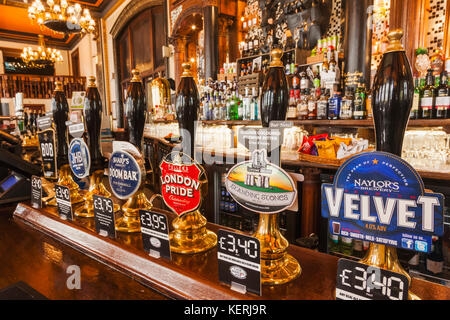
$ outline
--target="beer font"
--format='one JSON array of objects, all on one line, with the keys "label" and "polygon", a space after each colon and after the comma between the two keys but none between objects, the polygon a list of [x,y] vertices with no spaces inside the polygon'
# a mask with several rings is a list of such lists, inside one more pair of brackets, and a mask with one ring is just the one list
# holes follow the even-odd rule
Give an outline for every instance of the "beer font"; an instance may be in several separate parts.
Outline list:
[{"label": "beer font", "polygon": [[[277,285],[289,282],[299,276],[301,272],[301,268],[297,260],[286,252],[289,243],[281,233],[279,227],[279,214],[268,214],[260,213],[257,230],[253,236],[259,240],[261,244],[261,283],[265,285]],[[269,127],[270,121],[285,121],[289,102],[289,94],[287,86],[287,82],[283,64],[281,60],[283,53],[280,49],[274,49],[271,53],[272,59],[267,76],[264,81],[261,105],[261,117],[263,127]]]},{"label": "beer font", "polygon": [[[142,168],[144,159],[142,155],[143,134],[147,111],[147,103],[144,88],[138,70],[132,70],[133,77],[127,90],[126,105],[126,121],[129,134],[129,142],[136,147],[141,154],[136,159]],[[133,233],[140,232],[140,226],[139,209],[149,209],[153,206],[144,192],[144,183],[146,175],[145,170],[143,170],[139,188],[126,202],[121,208],[123,215],[116,221],[116,230],[120,232]]]},{"label": "beer font", "polygon": [[78,204],[83,202],[83,197],[80,191],[78,184],[73,180],[68,158],[68,132],[66,123],[69,119],[69,108],[67,100],[63,90],[62,82],[56,80],[55,84],[55,88],[51,103],[52,108],[53,120],[55,125],[56,137],[56,146],[57,158],[58,176],[59,178],[57,184],[67,186],[70,190],[70,198],[72,204]]},{"label": "beer font", "polygon": [[[412,107],[414,91],[414,86],[411,72],[411,68],[401,43],[401,39],[403,35],[403,30],[394,30],[389,33],[388,37],[390,41],[387,51],[384,54],[375,77],[373,89],[373,112],[377,147],[377,151],[389,152],[398,156],[401,156],[403,140]],[[408,273],[404,270],[399,261],[396,248],[378,244],[372,243],[365,257],[360,261],[361,263],[403,274],[408,278],[411,284],[411,278]],[[409,299],[418,299],[418,297],[409,291]]]}]

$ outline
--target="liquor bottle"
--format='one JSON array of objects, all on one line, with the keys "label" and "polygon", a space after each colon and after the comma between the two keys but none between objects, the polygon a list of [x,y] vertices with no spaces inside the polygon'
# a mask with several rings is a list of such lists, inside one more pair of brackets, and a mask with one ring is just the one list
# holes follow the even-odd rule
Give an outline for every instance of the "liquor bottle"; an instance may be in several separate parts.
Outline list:
[{"label": "liquor bottle", "polygon": [[236,97],[236,103],[235,101],[236,109],[237,111],[235,120],[243,120],[243,107],[242,100],[239,94],[237,92]]},{"label": "liquor bottle", "polygon": [[363,89],[365,93],[366,99],[366,103],[367,115],[367,119],[373,119],[373,115],[372,98],[372,91],[371,89],[367,89],[367,91],[364,85]]},{"label": "liquor bottle", "polygon": [[247,86],[245,89],[245,94],[242,100],[243,110],[243,120],[251,120],[251,100],[252,98],[249,93],[249,89]]},{"label": "liquor bottle", "polygon": [[442,246],[442,237],[433,236],[432,238],[432,242],[431,253],[430,253],[426,255],[426,270],[430,273],[436,275],[441,274],[443,271],[444,262]]},{"label": "liquor bottle", "polygon": [[311,90],[311,93],[308,99],[308,112],[307,119],[310,120],[315,120],[317,117],[317,100],[315,91]]},{"label": "liquor bottle", "polygon": [[192,158],[194,158],[194,134],[195,122],[198,120],[197,115],[197,110],[199,106],[199,97],[197,87],[192,75],[190,63],[182,63],[183,71],[176,95],[176,110],[180,131],[180,135],[182,138],[182,144],[183,152],[187,154]]},{"label": "liquor bottle", "polygon": [[252,118],[251,120],[260,120],[260,114],[258,100],[257,88],[253,86],[252,91],[252,104],[251,108]]},{"label": "liquor bottle", "polygon": [[377,151],[389,152],[401,157],[404,136],[412,107],[414,88],[410,65],[400,40],[404,33],[400,30],[394,30],[387,35],[390,41],[386,54],[384,54],[375,77],[373,88],[373,112],[376,136]]},{"label": "liquor bottle", "polygon": [[329,70],[332,72],[336,72],[337,70],[337,63],[335,57],[335,51],[333,48],[330,52],[329,50],[329,63],[328,61],[329,66]]},{"label": "liquor bottle", "polygon": [[253,41],[253,49],[254,55],[259,55],[260,53],[260,51],[259,40],[257,36],[256,35]]},{"label": "liquor bottle", "polygon": [[326,92],[324,92],[320,98],[317,105],[317,120],[326,120],[328,117],[328,107],[329,93],[329,89],[327,89]]},{"label": "liquor bottle", "polygon": [[342,254],[350,256],[353,255],[353,239],[345,237],[342,237],[340,247],[340,251]]},{"label": "liquor bottle", "polygon": [[287,116],[288,119],[292,119],[296,117],[297,109],[297,107],[295,97],[295,90],[291,88],[290,93],[289,105],[288,109]]},{"label": "liquor bottle", "polygon": [[306,73],[307,72],[303,72],[301,73],[300,74],[300,89],[302,90],[309,89],[310,87],[310,81]]},{"label": "liquor bottle", "polygon": [[421,97],[421,101],[420,105],[421,109],[421,118],[424,119],[432,119],[433,115],[433,111],[435,103],[435,96],[433,70],[431,69],[427,72],[426,83],[422,90]]},{"label": "liquor bottle", "polygon": [[25,109],[23,115],[24,121],[23,119],[24,126],[24,130],[23,130],[25,133],[26,134],[29,129],[29,117],[27,111],[27,109]]},{"label": "liquor bottle", "polygon": [[341,97],[339,92],[334,92],[333,96],[330,96],[328,103],[328,120],[335,120],[339,119],[340,112],[341,106]]},{"label": "liquor bottle", "polygon": [[285,120],[289,101],[289,94],[287,81],[283,65],[281,59],[283,52],[279,49],[274,49],[271,54],[272,56],[272,60],[262,88],[261,101],[261,118],[263,127],[268,127],[271,120]]},{"label": "liquor bottle", "polygon": [[292,89],[299,89],[300,87],[300,74],[298,73],[298,69],[297,67],[293,75],[292,80]]},{"label": "liquor bottle", "polygon": [[352,90],[351,88],[347,88],[345,92],[345,96],[343,98],[341,103],[341,107],[339,115],[339,118],[343,120],[349,120],[353,118],[353,110],[354,108],[353,103],[354,99],[353,95]]},{"label": "liquor bottle", "polygon": [[298,100],[297,109],[298,120],[306,120],[308,116],[308,96],[309,90],[307,89],[302,89],[300,92],[300,96]]},{"label": "liquor bottle", "polygon": [[440,84],[436,90],[436,101],[435,106],[436,114],[436,118],[441,119],[447,119],[450,115],[450,92],[448,84],[448,74],[444,70],[440,79]]},{"label": "liquor bottle", "polygon": [[356,120],[361,120],[366,119],[367,115],[366,106],[366,99],[364,90],[362,84],[359,84],[356,92],[354,102],[354,106],[353,119]]},{"label": "liquor bottle", "polygon": [[419,119],[419,113],[420,97],[420,93],[419,80],[417,77],[415,80],[415,85],[414,92],[412,109],[410,115],[410,119],[415,120],[415,119]]}]

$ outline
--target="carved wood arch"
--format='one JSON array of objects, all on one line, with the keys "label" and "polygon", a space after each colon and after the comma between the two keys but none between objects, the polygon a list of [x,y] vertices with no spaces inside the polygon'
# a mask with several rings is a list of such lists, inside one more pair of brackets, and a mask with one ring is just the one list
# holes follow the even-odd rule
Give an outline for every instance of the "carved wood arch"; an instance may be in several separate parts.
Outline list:
[{"label": "carved wood arch", "polygon": [[154,6],[163,5],[165,1],[161,0],[141,0],[137,1],[131,1],[121,12],[117,18],[114,24],[109,32],[114,39],[118,36],[121,31],[136,15],[140,13],[144,10]]},{"label": "carved wood arch", "polygon": [[175,38],[178,36],[178,32],[181,25],[184,19],[185,19],[192,15],[197,14],[203,16],[203,6],[201,5],[195,5],[185,9],[184,8],[179,16],[178,16],[171,33],[171,38]]}]

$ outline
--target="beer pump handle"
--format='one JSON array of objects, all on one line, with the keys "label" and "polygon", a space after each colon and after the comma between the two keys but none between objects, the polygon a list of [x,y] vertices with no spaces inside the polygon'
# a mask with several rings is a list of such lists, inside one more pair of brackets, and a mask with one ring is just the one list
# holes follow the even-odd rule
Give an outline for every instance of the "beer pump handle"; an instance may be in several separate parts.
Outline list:
[{"label": "beer pump handle", "polygon": [[272,60],[269,67],[269,70],[265,78],[262,90],[261,109],[261,118],[263,127],[269,127],[271,121],[282,121],[286,120],[287,112],[289,101],[289,94],[287,80],[283,63],[281,60],[283,53],[281,49],[276,48],[271,51]]},{"label": "beer pump handle", "polygon": [[176,113],[180,131],[180,135],[182,139],[182,149],[184,153],[189,155],[193,160],[195,157],[194,151],[195,145],[194,138],[195,125],[198,115],[198,111],[200,104],[198,91],[191,69],[191,64],[188,62],[182,63],[183,71],[176,95]]},{"label": "beer pump handle", "polygon": [[63,165],[68,163],[68,146],[67,127],[66,123],[69,117],[69,108],[67,100],[63,90],[62,82],[56,80],[55,84],[55,88],[51,102],[53,118],[55,126],[56,131],[57,159],[58,169]]},{"label": "beer pump handle", "polygon": [[86,128],[85,129],[87,133],[87,142],[91,159],[90,175],[97,170],[105,169],[106,159],[102,156],[100,138],[101,134],[102,114],[102,104],[99,92],[95,82],[96,78],[92,76],[88,78],[88,84],[85,97],[83,110]]},{"label": "beer pump handle", "polygon": [[138,70],[134,69],[132,71],[133,77],[131,81],[127,91],[126,106],[126,119],[128,128],[129,136],[129,141],[139,149],[142,153],[143,135],[144,129],[147,113],[147,104],[146,97],[143,85]]}]

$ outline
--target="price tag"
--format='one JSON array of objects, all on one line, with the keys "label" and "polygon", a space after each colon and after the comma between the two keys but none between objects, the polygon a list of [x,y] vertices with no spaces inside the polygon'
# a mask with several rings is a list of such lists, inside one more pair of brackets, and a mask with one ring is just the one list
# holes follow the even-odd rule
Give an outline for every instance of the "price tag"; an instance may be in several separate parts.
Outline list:
[{"label": "price tag", "polygon": [[338,265],[336,288],[336,300],[408,300],[409,280],[405,275],[352,261],[344,259],[340,259]]},{"label": "price tag", "polygon": [[171,256],[169,240],[169,232],[167,216],[161,213],[155,212],[154,211],[140,210],[139,212],[140,214],[141,230],[144,250],[150,253],[151,256],[158,258],[162,257],[170,260]]},{"label": "price tag", "polygon": [[72,208],[70,197],[70,190],[68,187],[60,185],[55,185],[55,191],[57,204],[57,208],[59,216],[64,220],[68,220],[73,221]]},{"label": "price tag", "polygon": [[46,130],[39,132],[38,135],[39,145],[41,153],[43,173],[45,178],[52,178],[57,179],[57,159],[55,149],[55,131],[50,128]]},{"label": "price tag", "polygon": [[33,208],[38,209],[42,208],[42,183],[41,178],[36,176],[32,176],[31,179],[31,204]]},{"label": "price tag", "polygon": [[82,122],[79,123],[71,124],[68,127],[69,133],[75,138],[81,138],[85,132],[84,123]]},{"label": "price tag", "polygon": [[261,264],[260,243],[258,239],[241,234],[223,230],[218,230],[218,259],[219,281],[230,285],[233,290],[243,293],[250,292],[261,296]]},{"label": "price tag", "polygon": [[112,239],[116,238],[115,223],[114,208],[114,204],[111,198],[109,198],[93,194],[94,215],[95,225],[96,232],[102,236],[112,238]]},{"label": "price tag", "polygon": [[53,120],[51,115],[44,115],[46,116],[38,117],[37,122],[38,128],[43,131],[51,127],[52,121]]}]

